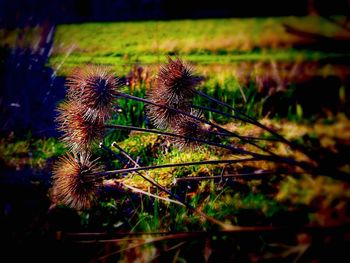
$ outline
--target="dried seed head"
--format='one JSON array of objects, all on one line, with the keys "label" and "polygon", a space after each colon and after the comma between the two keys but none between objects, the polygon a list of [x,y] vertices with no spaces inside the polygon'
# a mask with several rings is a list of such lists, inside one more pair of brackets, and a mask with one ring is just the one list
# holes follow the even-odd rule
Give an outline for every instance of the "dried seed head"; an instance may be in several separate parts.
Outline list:
[{"label": "dried seed head", "polygon": [[[190,112],[190,107],[188,103],[184,102],[179,103],[173,103],[172,101],[168,101],[166,98],[161,96],[161,94],[157,94],[157,89],[151,89],[147,96],[148,100],[160,106],[150,104],[146,105],[146,112],[149,119],[154,126],[160,129],[166,129],[170,127],[171,123],[176,122],[180,114],[175,110],[169,109],[168,107],[186,112]],[[165,105],[166,107],[161,107]]]},{"label": "dried seed head", "polygon": [[[205,126],[199,121],[190,117],[181,115],[183,116],[178,116],[176,121],[172,123],[170,128],[173,133],[184,136],[199,139],[205,140],[208,136],[208,132]],[[181,149],[186,148],[194,148],[198,147],[202,144],[199,142],[184,138],[172,137],[170,140],[175,146]],[[201,113],[196,111],[192,110],[191,114],[197,117],[201,117]]]},{"label": "dried seed head", "polygon": [[102,171],[102,167],[97,164],[96,160],[90,162],[90,155],[88,154],[74,155],[68,154],[67,156],[61,157],[59,161],[55,164],[53,171],[53,186],[51,190],[53,202],[57,204],[63,204],[78,210],[90,208],[96,200],[98,190],[102,184],[102,180],[98,180],[93,174]]},{"label": "dried seed head", "polygon": [[83,151],[87,151],[91,148],[92,144],[97,142],[101,140],[103,136],[104,132],[104,124],[102,120],[98,118],[94,119],[88,119],[84,118],[84,109],[79,102],[72,101],[68,101],[61,103],[58,108],[58,117],[55,119],[58,124],[58,130],[63,132],[62,140],[68,147],[71,151],[76,152]]},{"label": "dried seed head", "polygon": [[161,68],[158,74],[156,83],[151,87],[147,93],[147,99],[156,104],[176,109],[176,110],[172,110],[167,108],[150,104],[146,106],[147,114],[150,120],[155,127],[162,129],[170,127],[172,122],[176,122],[179,115],[176,111],[179,110],[186,112],[190,112],[191,108],[190,105],[196,86],[202,81],[202,77],[194,76],[191,68],[183,63],[179,58],[175,60],[168,58],[168,63]]},{"label": "dried seed head", "polygon": [[188,65],[184,64],[182,60],[178,58],[176,60],[172,60],[169,56],[168,60],[168,64],[164,65],[160,70],[158,74],[157,79],[158,92],[162,94],[165,99],[172,102],[173,104],[177,104],[183,101],[187,101],[191,100],[193,96],[195,91],[195,87],[199,85],[203,78],[198,76],[194,76],[192,68]]},{"label": "dried seed head", "polygon": [[84,118],[93,120],[98,118],[104,121],[109,118],[112,112],[114,97],[118,92],[117,90],[122,86],[122,82],[120,79],[116,79],[112,74],[109,74],[106,68],[91,65],[81,69],[76,69],[73,73],[67,80],[67,95],[70,100],[74,100],[80,102],[84,110]]}]

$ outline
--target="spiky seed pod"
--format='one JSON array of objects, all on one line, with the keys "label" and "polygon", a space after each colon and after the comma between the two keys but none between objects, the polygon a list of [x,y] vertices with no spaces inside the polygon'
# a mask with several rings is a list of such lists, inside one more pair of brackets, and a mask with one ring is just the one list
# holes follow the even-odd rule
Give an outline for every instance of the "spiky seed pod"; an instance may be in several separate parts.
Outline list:
[{"label": "spiky seed pod", "polygon": [[98,118],[94,119],[86,119],[84,116],[84,109],[79,102],[72,101],[65,101],[59,105],[58,110],[58,117],[55,119],[58,124],[58,130],[63,132],[62,140],[68,147],[71,151],[76,152],[83,151],[87,151],[91,148],[92,144],[97,142],[101,140],[104,134],[104,124],[102,120]]},{"label": "spiky seed pod", "polygon": [[162,66],[157,76],[157,80],[158,92],[162,94],[165,99],[174,104],[182,103],[180,102],[185,101],[191,100],[193,96],[195,91],[195,87],[199,85],[203,79],[203,77],[195,76],[191,67],[187,65],[180,59],[173,60],[168,56],[168,63]]},{"label": "spiky seed pod", "polygon": [[83,108],[84,112],[84,118],[93,120],[98,118],[104,121],[109,118],[112,112],[115,98],[113,97],[118,94],[118,90],[122,85],[122,81],[114,77],[112,74],[108,73],[107,69],[99,66],[90,65],[86,67],[74,70],[72,75],[67,78],[67,95],[70,100],[74,100],[79,102]]},{"label": "spiky seed pod", "polygon": [[[168,108],[149,104],[146,107],[146,113],[149,119],[154,126],[160,129],[166,129],[170,127],[171,123],[175,122],[179,115],[179,114],[176,110],[172,110]],[[179,103],[173,103],[172,101],[168,101],[166,98],[161,96],[161,94],[156,94],[158,89],[154,89],[149,91],[147,98],[152,102],[159,105],[163,105],[175,109],[179,109],[186,112],[190,112],[190,107],[188,103],[184,102]]]},{"label": "spiky seed pod", "polygon": [[[168,63],[161,68],[158,74],[156,81],[148,91],[147,94],[147,99],[156,104],[162,105],[183,111],[188,112],[191,110],[190,104],[196,87],[202,80],[202,78],[194,75],[191,68],[183,63],[179,58],[172,60],[169,56]],[[179,115],[176,111],[150,104],[151,105],[146,105],[146,111],[150,120],[155,127],[162,129],[168,128],[172,122],[176,121]]]},{"label": "spiky seed pod", "polygon": [[91,207],[95,202],[97,198],[98,189],[102,186],[102,181],[92,174],[102,171],[102,167],[98,165],[97,160],[90,161],[90,154],[75,155],[69,154],[67,156],[61,157],[59,161],[54,165],[53,174],[53,185],[51,190],[53,202],[57,204],[63,204],[78,210],[87,209]]},{"label": "spiky seed pod", "polygon": [[[187,116],[177,116],[177,120],[171,123],[170,129],[173,133],[184,136],[204,140],[208,138],[208,131],[206,127],[199,121],[194,119]],[[177,148],[181,149],[186,148],[194,148],[199,147],[202,143],[187,139],[175,137],[171,137],[170,142],[174,144]],[[196,111],[192,110],[191,114],[197,117],[201,117],[201,113]]]}]

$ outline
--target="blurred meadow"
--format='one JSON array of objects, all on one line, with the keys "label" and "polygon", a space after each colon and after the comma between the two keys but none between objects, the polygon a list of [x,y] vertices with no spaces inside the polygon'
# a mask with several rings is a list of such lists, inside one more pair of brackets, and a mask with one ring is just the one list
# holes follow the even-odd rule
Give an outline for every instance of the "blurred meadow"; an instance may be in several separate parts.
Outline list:
[{"label": "blurred meadow", "polygon": [[[57,260],[65,260],[70,254],[76,262],[192,262],[217,262],[223,258],[223,262],[328,262],[348,256],[349,241],[350,197],[349,179],[350,173],[350,104],[350,25],[345,16],[324,17],[314,16],[295,16],[154,21],[101,22],[36,26],[11,29],[0,29],[4,89],[1,100],[2,130],[0,143],[2,224],[7,227],[5,238],[11,238],[10,247],[19,244],[30,255],[35,258],[38,244],[53,253],[62,251]],[[91,209],[78,212],[64,205],[53,206],[50,198],[53,166],[67,149],[60,139],[61,134],[56,130],[57,107],[64,99],[66,78],[74,73],[74,69],[92,65],[102,66],[126,82],[122,92],[143,98],[154,83],[159,70],[169,57],[181,59],[190,64],[196,74],[205,78],[197,89],[242,111],[297,144],[311,149],[321,167],[335,167],[339,174],[308,174],[296,169],[297,176],[283,172],[285,167],[276,163],[252,161],[238,164],[206,164],[150,170],[148,174],[160,184],[170,189],[207,215],[228,225],[251,227],[242,231],[222,231],[214,224],[180,206],[168,202],[169,195],[162,193],[135,173],[127,173],[117,181],[125,187],[115,189],[112,183],[101,195],[100,201]],[[93,153],[109,170],[126,168],[125,164],[112,154],[122,154],[112,143],[117,142],[128,154],[142,166],[173,164],[214,160],[224,160],[238,157],[230,152],[205,145],[195,149],[176,149],[161,135],[110,129],[102,141],[110,148],[110,153],[94,145]],[[233,120],[227,116],[231,111],[222,109],[226,115],[203,111],[205,118],[240,135],[267,139],[259,141],[259,146],[265,147],[274,153],[303,161],[308,159],[299,152],[274,142],[271,134],[251,124]],[[120,98],[117,103],[121,110],[108,123],[146,128],[150,126],[143,103]],[[234,138],[223,139],[245,150],[253,150],[254,146],[240,142]],[[212,108],[216,105],[198,96],[194,98],[194,104]],[[166,200],[152,198],[140,191],[157,195]],[[230,175],[239,173],[248,175],[231,179]],[[258,175],[262,171],[270,171],[269,175]],[[29,244],[34,237],[38,243]]]}]

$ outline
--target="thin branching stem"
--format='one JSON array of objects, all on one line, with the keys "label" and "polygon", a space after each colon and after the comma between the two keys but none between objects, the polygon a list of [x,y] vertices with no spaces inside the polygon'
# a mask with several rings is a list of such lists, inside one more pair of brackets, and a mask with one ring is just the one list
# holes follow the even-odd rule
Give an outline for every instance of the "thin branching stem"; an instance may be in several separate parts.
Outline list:
[{"label": "thin branching stem", "polygon": [[293,159],[284,157],[276,156],[272,156],[260,154],[227,145],[217,143],[210,141],[200,139],[181,135],[168,132],[151,129],[145,128],[141,128],[132,126],[128,126],[113,124],[108,124],[104,127],[109,128],[127,130],[131,130],[145,132],[153,133],[163,135],[176,137],[199,142],[209,145],[229,150],[236,154],[244,154],[249,155],[254,157],[258,160],[262,160],[276,162],[285,163],[298,166],[304,169],[308,169],[309,168],[308,164],[299,162]]},{"label": "thin branching stem", "polygon": [[176,112],[180,114],[184,115],[201,122],[201,123],[205,123],[209,125],[214,128],[215,128],[223,132],[230,134],[234,137],[236,137],[245,142],[252,145],[261,150],[268,153],[273,156],[277,156],[275,154],[251,141],[247,140],[239,135],[239,134],[232,132],[222,127],[202,118],[193,115],[193,114],[177,109],[164,105],[156,103],[146,99],[141,98],[128,94],[122,93],[118,93],[117,97],[118,96],[134,100],[153,105],[159,107],[165,108]]},{"label": "thin branching stem", "polygon": [[191,181],[213,180],[229,179],[233,179],[240,178],[247,180],[256,179],[263,179],[267,177],[265,176],[281,175],[285,174],[292,175],[301,175],[301,173],[297,173],[291,172],[290,173],[286,172],[280,173],[282,172],[270,171],[261,171],[257,172],[247,173],[231,174],[215,176],[203,176],[189,177],[177,178],[174,180],[174,184]]},{"label": "thin branching stem", "polygon": [[[178,196],[155,181],[152,177],[143,175],[137,169],[136,173],[145,180],[147,181],[157,188],[173,197],[187,207],[193,208]],[[125,156],[130,160],[132,161],[132,163],[136,166],[133,168],[142,168],[134,161],[130,155],[115,142],[113,144],[114,148],[115,147]],[[127,163],[125,162],[123,163],[127,165]]]},{"label": "thin branching stem", "polygon": [[[244,117],[244,118],[239,117],[221,112],[216,110],[212,112],[220,113],[224,114],[223,115],[238,119],[248,123],[252,124],[261,128],[262,129],[267,131],[294,149],[298,148],[298,147],[288,140],[270,128],[264,125],[258,121],[234,107],[228,104],[214,98],[200,91],[196,90],[195,92],[199,95],[203,97],[220,105],[230,109]],[[206,110],[210,110],[212,111],[214,109],[206,108]]]},{"label": "thin branching stem", "polygon": [[198,109],[202,111],[208,111],[216,113],[233,119],[239,120],[243,122],[247,122],[247,120],[241,117],[227,113],[221,111],[213,108],[204,106],[196,105],[192,104],[191,107],[195,109]]},{"label": "thin branching stem", "polygon": [[207,99],[232,110],[236,113],[237,113],[244,117],[244,118],[219,111],[218,110],[207,107],[193,105],[194,108],[203,109],[201,110],[211,111],[219,114],[246,122],[256,126],[268,132],[287,145],[293,149],[297,150],[301,152],[313,160],[316,158],[310,153],[302,146],[301,145],[297,145],[288,140],[284,137],[272,129],[256,120],[248,115],[240,111],[236,108],[231,106],[228,104],[214,98],[200,91],[196,90],[195,92],[199,95]]},{"label": "thin branching stem", "polygon": [[[197,209],[188,203],[180,197],[157,182],[151,177],[150,176],[146,176],[140,173],[139,170],[135,170],[136,173],[145,180],[147,181],[160,190],[168,194],[175,199],[176,199],[176,201],[172,200],[176,203],[184,206],[191,211],[192,211],[211,222],[220,226],[224,229],[229,229],[233,226],[224,223],[214,218],[207,215],[201,211]],[[132,158],[128,153],[115,142],[114,141],[113,145],[120,150],[123,155],[124,155],[135,164],[136,168],[143,168],[145,167],[140,167]],[[113,152],[107,147],[101,143],[100,146],[101,147],[109,151]],[[158,199],[158,196],[152,195],[153,197],[157,197]]]},{"label": "thin branching stem", "polygon": [[140,167],[140,166],[126,151],[117,144],[118,143],[114,141],[111,145],[113,147],[117,148],[127,159],[133,163],[135,167]]},{"label": "thin branching stem", "polygon": [[[151,177],[147,174],[149,176],[146,176],[142,174],[138,171],[132,171],[135,172],[142,178],[160,190],[168,194],[174,198],[181,203],[181,204],[190,209],[194,209],[192,206],[187,203],[174,193],[164,187],[157,182]],[[135,165],[134,168],[142,168],[137,163],[137,162],[133,160],[131,156],[122,148],[115,142],[112,143],[113,147],[115,147],[128,159]],[[107,151],[116,156],[120,156],[119,155],[106,146],[101,143],[100,147]],[[124,164],[130,167],[130,169],[132,168],[126,161],[122,161]]]},{"label": "thin branching stem", "polygon": [[129,189],[135,193],[137,193],[149,196],[163,201],[177,204],[183,206],[185,206],[182,202],[168,198],[159,196],[142,190],[132,186],[128,185],[123,182],[118,181],[122,186],[128,189]]},{"label": "thin branching stem", "polygon": [[109,177],[118,174],[122,174],[134,172],[139,171],[143,171],[155,169],[159,169],[170,168],[188,166],[200,165],[211,164],[229,164],[245,162],[254,161],[262,161],[261,159],[255,158],[246,158],[242,159],[238,159],[220,160],[211,160],[203,161],[191,162],[187,162],[171,164],[156,165],[150,166],[137,167],[121,169],[99,172],[92,174],[94,175],[102,177]]},{"label": "thin branching stem", "polygon": [[[250,136],[240,136],[243,138],[247,140],[265,141],[277,142],[281,142],[280,140],[273,138],[266,138]],[[216,136],[227,137],[232,137],[232,135],[226,133],[222,133],[213,131],[209,131],[209,133]]]},{"label": "thin branching stem", "polygon": [[258,157],[265,157],[270,158],[270,156],[264,155],[259,154],[241,149],[227,145],[225,145],[206,140],[201,139],[182,135],[169,132],[162,131],[154,129],[142,128],[137,127],[133,126],[129,126],[114,124],[107,124],[106,123],[105,128],[119,129],[124,130],[130,130],[144,132],[153,133],[161,135],[170,136],[198,142],[209,145],[229,150],[234,153],[239,154],[246,154]]},{"label": "thin branching stem", "polygon": [[296,233],[306,233],[319,235],[320,234],[341,233],[345,233],[350,231],[350,224],[331,224],[329,225],[308,225],[287,227],[283,226],[237,226],[233,229],[227,230],[205,231],[170,232],[98,232],[60,232],[61,236],[68,240],[78,242],[102,240],[109,240],[122,238],[129,237],[137,237],[162,236],[174,235],[180,238],[185,238],[207,236],[215,236],[219,234],[247,234],[265,232]]}]

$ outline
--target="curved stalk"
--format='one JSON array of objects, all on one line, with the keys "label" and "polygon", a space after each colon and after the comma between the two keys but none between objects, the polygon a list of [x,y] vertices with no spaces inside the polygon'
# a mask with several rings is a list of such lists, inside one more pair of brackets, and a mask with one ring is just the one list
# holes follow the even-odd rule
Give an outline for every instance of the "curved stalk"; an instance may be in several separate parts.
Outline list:
[{"label": "curved stalk", "polygon": [[242,159],[238,159],[218,160],[211,160],[203,161],[191,162],[187,162],[171,164],[156,165],[139,167],[128,168],[122,169],[112,170],[94,173],[91,175],[94,175],[102,177],[106,177],[118,174],[130,173],[133,172],[150,170],[155,169],[171,168],[175,167],[192,166],[196,165],[213,164],[230,164],[243,162],[256,161],[263,161],[262,159],[254,158],[246,158]]},{"label": "curved stalk", "polygon": [[[174,193],[158,183],[153,178],[149,176],[145,176],[140,173],[139,170],[135,170],[136,173],[144,179],[150,183],[157,188],[173,197],[176,201],[169,199],[167,199],[167,201],[171,200],[173,202],[184,206],[191,211],[192,211],[211,222],[218,225],[224,229],[231,229],[233,226],[222,222],[212,217],[207,215],[194,207]],[[129,154],[116,143],[113,143],[115,147],[116,147],[130,160],[138,167],[133,168],[136,169],[145,170],[147,169],[141,169],[146,167],[141,167],[133,160]],[[109,151],[114,152],[109,149],[109,148],[105,146],[101,143],[100,146],[101,147]],[[159,197],[151,194],[150,196],[152,196],[156,198],[158,198]],[[124,164],[128,164],[126,163],[124,162]],[[160,167],[159,165],[158,168]]]},{"label": "curved stalk", "polygon": [[260,146],[255,143],[245,139],[243,137],[236,133],[227,130],[218,125],[215,124],[207,120],[200,118],[189,113],[184,111],[156,103],[153,102],[146,99],[141,98],[128,94],[122,93],[118,93],[117,97],[118,96],[120,96],[125,98],[134,100],[153,105],[159,107],[167,108],[168,109],[189,117],[196,120],[200,121],[201,123],[205,123],[219,130],[232,135],[234,137],[236,137],[245,142],[252,145],[261,150],[268,153],[273,156],[277,155],[268,150]]},{"label": "curved stalk", "polygon": [[241,178],[249,180],[254,179],[261,179],[265,178],[262,176],[282,175],[282,174],[295,175],[301,175],[301,173],[297,173],[291,172],[290,173],[286,172],[263,171],[259,172],[246,173],[234,174],[230,174],[215,176],[203,176],[189,177],[177,178],[174,180],[174,184],[176,184],[180,182],[197,181],[206,180],[213,180],[230,179]]},{"label": "curved stalk", "polygon": [[127,130],[132,130],[152,133],[176,137],[199,142],[205,144],[225,149],[229,150],[234,153],[239,154],[244,154],[249,155],[254,157],[258,160],[262,160],[276,162],[285,163],[298,166],[304,169],[310,169],[309,165],[306,163],[296,161],[293,159],[284,157],[276,156],[264,155],[241,149],[230,146],[196,138],[185,136],[180,135],[168,132],[161,131],[152,129],[142,128],[137,127],[112,124],[108,124],[110,125],[105,125],[106,128],[111,128]]},{"label": "curved stalk", "polygon": [[[240,136],[246,140],[251,140],[264,141],[268,141],[279,142],[283,143],[280,140],[271,138],[265,138],[250,136]],[[217,136],[228,137],[232,137],[232,135],[226,133],[222,133],[218,132],[209,131],[209,133],[214,135]]]},{"label": "curved stalk", "polygon": [[209,110],[223,115],[229,117],[241,120],[242,121],[252,124],[268,132],[292,148],[295,149],[302,151],[302,152],[310,157],[308,153],[303,149],[301,149],[301,147],[295,145],[291,142],[270,128],[264,125],[258,121],[246,114],[233,107],[228,104],[214,98],[200,91],[196,90],[195,89],[196,94],[197,94],[207,99],[220,105],[230,109],[244,117],[246,119],[236,116],[218,111],[214,109],[198,106],[195,107],[201,108],[205,110]]}]

